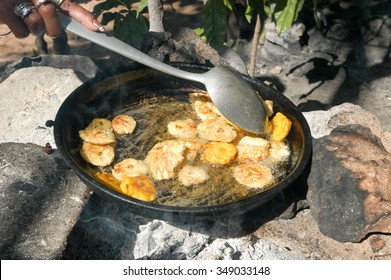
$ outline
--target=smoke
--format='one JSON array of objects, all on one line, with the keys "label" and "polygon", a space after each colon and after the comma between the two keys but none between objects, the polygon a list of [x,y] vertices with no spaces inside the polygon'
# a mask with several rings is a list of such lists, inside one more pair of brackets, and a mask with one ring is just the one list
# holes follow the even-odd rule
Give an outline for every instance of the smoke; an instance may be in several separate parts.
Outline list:
[{"label": "smoke", "polygon": [[83,210],[78,221],[70,234],[68,238],[68,243],[62,258],[67,259],[134,259],[133,253],[133,249],[139,230],[139,225],[148,223],[150,219],[134,214],[131,209],[120,204],[105,200],[93,194]]}]

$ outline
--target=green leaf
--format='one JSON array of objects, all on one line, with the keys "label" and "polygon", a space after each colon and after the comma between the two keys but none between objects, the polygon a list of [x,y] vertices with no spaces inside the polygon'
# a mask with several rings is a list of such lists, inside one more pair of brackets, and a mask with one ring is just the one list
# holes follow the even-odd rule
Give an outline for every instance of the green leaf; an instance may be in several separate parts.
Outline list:
[{"label": "green leaf", "polygon": [[245,16],[248,23],[250,23],[252,19],[253,9],[250,5],[247,5],[245,13]]},{"label": "green leaf", "polygon": [[302,8],[304,3],[304,0],[279,0],[277,3],[274,13],[274,16],[276,24],[276,29],[279,34],[280,34],[288,30],[296,20],[298,16],[298,15]]},{"label": "green leaf", "polygon": [[210,0],[205,4],[204,11],[204,27],[205,35],[209,43],[214,46],[218,45],[222,45],[224,42],[226,37],[227,23],[228,10],[225,4],[224,0]]},{"label": "green leaf", "polygon": [[272,4],[271,0],[264,0],[264,2],[263,9],[266,15],[270,18],[272,17],[272,11],[271,4]]},{"label": "green leaf", "polygon": [[202,36],[204,33],[204,29],[202,28],[197,28],[195,29],[192,30],[199,36]]},{"label": "green leaf", "polygon": [[114,20],[115,18],[116,13],[110,12],[107,12],[103,13],[103,14],[101,22],[103,25],[107,25],[110,21]]},{"label": "green leaf", "polygon": [[224,5],[231,11],[233,10],[232,4],[235,4],[230,2],[233,0],[229,1],[231,0],[222,0],[224,1]]},{"label": "green leaf", "polygon": [[141,0],[139,5],[137,9],[137,12],[136,17],[139,17],[140,13],[142,13],[142,12],[148,5],[148,0]]},{"label": "green leaf", "polygon": [[207,39],[205,35],[204,34],[204,29],[202,28],[195,28],[197,29],[193,29],[193,30],[196,34],[197,35],[205,42],[207,41]]},{"label": "green leaf", "polygon": [[314,10],[317,11],[318,9],[318,1],[317,0],[313,0],[313,2]]},{"label": "green leaf", "polygon": [[314,12],[314,16],[317,27],[319,30],[321,27],[321,21],[317,14],[318,10],[318,2],[317,0],[313,0]]},{"label": "green leaf", "polygon": [[120,14],[116,14],[115,19],[113,32],[115,37],[127,43],[136,47],[140,45],[142,39],[145,33],[148,32],[148,22],[145,17],[141,16],[137,18],[137,11],[131,11],[125,16],[121,16]]}]

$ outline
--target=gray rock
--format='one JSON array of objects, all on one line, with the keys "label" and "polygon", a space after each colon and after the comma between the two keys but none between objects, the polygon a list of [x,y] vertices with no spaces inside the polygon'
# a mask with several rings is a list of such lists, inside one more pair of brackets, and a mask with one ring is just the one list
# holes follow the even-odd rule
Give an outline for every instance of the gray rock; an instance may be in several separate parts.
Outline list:
[{"label": "gray rock", "polygon": [[338,106],[333,107],[329,110],[325,111],[317,111],[305,112],[303,113],[310,127],[312,138],[320,138],[330,134],[332,130],[342,125],[355,124],[359,124],[370,129],[372,133],[381,139],[383,145],[390,154],[391,152],[391,133],[383,129],[379,119],[373,114],[359,106],[349,103],[345,103]]},{"label": "gray rock", "polygon": [[288,56],[300,53],[301,49],[300,41],[300,37],[304,34],[305,30],[305,26],[301,23],[294,24],[289,30],[280,35],[277,33],[274,22],[270,22],[265,25],[266,34],[265,35],[265,42],[263,47],[261,50],[261,56],[262,58],[272,62],[283,62],[287,60]]},{"label": "gray rock", "polygon": [[0,124],[0,142],[32,143],[43,146],[49,142],[54,148],[55,146],[52,128],[50,128],[45,125],[48,120],[54,120],[59,108],[67,96],[75,89],[83,83],[72,69],[59,69],[51,67],[41,66],[18,69],[0,84],[0,114],[2,117]]},{"label": "gray rock", "polygon": [[305,25],[302,23],[297,23],[293,24],[291,28],[290,28],[285,32],[281,34],[281,36],[284,41],[287,45],[288,46],[292,44],[295,44],[299,42],[301,37],[303,36],[306,29]]},{"label": "gray rock", "polygon": [[336,240],[343,242],[359,242],[369,234],[374,232],[391,233],[391,156],[382,145],[380,139],[372,134],[369,129],[359,125],[338,126],[330,135],[314,140],[313,145],[313,154],[311,170],[308,180],[309,189],[307,196],[311,211],[322,233]]},{"label": "gray rock", "polygon": [[89,195],[87,188],[70,169],[61,158],[57,151],[49,155],[45,153],[43,147],[32,144],[0,143],[0,203],[1,207],[0,216],[0,259],[56,259],[60,258],[65,247],[68,235],[76,222],[83,207]]},{"label": "gray rock", "polygon": [[275,45],[271,42],[269,41],[265,41],[263,48],[262,48],[260,53],[261,57],[267,61],[274,62],[280,62],[280,63],[286,60],[289,55],[289,52],[283,47],[279,45]]},{"label": "gray rock", "polygon": [[90,57],[77,55],[41,55],[37,57],[24,57],[20,60],[15,62],[8,65],[5,70],[2,74],[0,78],[0,83],[5,80],[11,75],[18,70],[24,68],[34,67],[41,66],[51,67],[59,69],[73,69],[77,74],[80,80],[86,81],[88,79],[94,78],[99,70],[97,65],[95,63]]}]

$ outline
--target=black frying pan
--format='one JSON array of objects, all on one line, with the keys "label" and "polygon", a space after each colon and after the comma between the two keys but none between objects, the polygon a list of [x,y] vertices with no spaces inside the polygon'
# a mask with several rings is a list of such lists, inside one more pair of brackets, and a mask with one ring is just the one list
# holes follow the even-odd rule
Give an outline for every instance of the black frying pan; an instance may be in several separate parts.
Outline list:
[{"label": "black frying pan", "polygon": [[[86,127],[94,117],[106,117],[131,104],[136,104],[157,96],[166,95],[182,100],[186,100],[188,92],[193,92],[197,89],[205,90],[202,84],[191,82],[170,76],[152,69],[139,66],[120,70],[115,73],[101,75],[86,82],[69,95],[60,108],[55,119],[54,134],[57,147],[65,159],[84,183],[102,196],[125,204],[140,211],[145,215],[157,217],[189,216],[196,217],[210,217],[215,215],[219,216],[232,213],[246,212],[259,206],[270,200],[287,187],[301,174],[309,161],[312,152],[310,130],[304,117],[294,104],[279,92],[255,79],[244,76],[242,77],[247,80],[259,91],[264,100],[274,100],[274,112],[281,112],[292,121],[292,130],[287,138],[292,148],[292,160],[287,177],[268,190],[234,201],[219,205],[205,206],[188,206],[184,207],[145,202],[125,196],[109,188],[95,179],[93,175],[96,171],[82,159],[79,153],[81,142],[78,132]],[[206,66],[183,64],[174,64],[174,66],[179,67],[185,70],[203,72],[209,70]]]}]

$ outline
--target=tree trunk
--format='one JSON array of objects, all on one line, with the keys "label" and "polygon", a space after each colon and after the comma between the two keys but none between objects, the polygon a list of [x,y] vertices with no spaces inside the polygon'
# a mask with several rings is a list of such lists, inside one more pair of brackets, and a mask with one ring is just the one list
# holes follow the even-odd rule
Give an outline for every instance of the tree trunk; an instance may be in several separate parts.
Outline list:
[{"label": "tree trunk", "polygon": [[261,32],[261,25],[260,16],[261,15],[257,14],[256,24],[254,32],[254,36],[253,36],[251,53],[249,66],[248,67],[248,72],[251,77],[254,77],[255,73],[256,62],[258,43],[259,45],[259,40]]},{"label": "tree trunk", "polygon": [[148,0],[149,21],[150,25],[149,31],[152,32],[165,32],[163,24],[163,19],[164,13],[163,9],[162,0]]}]

